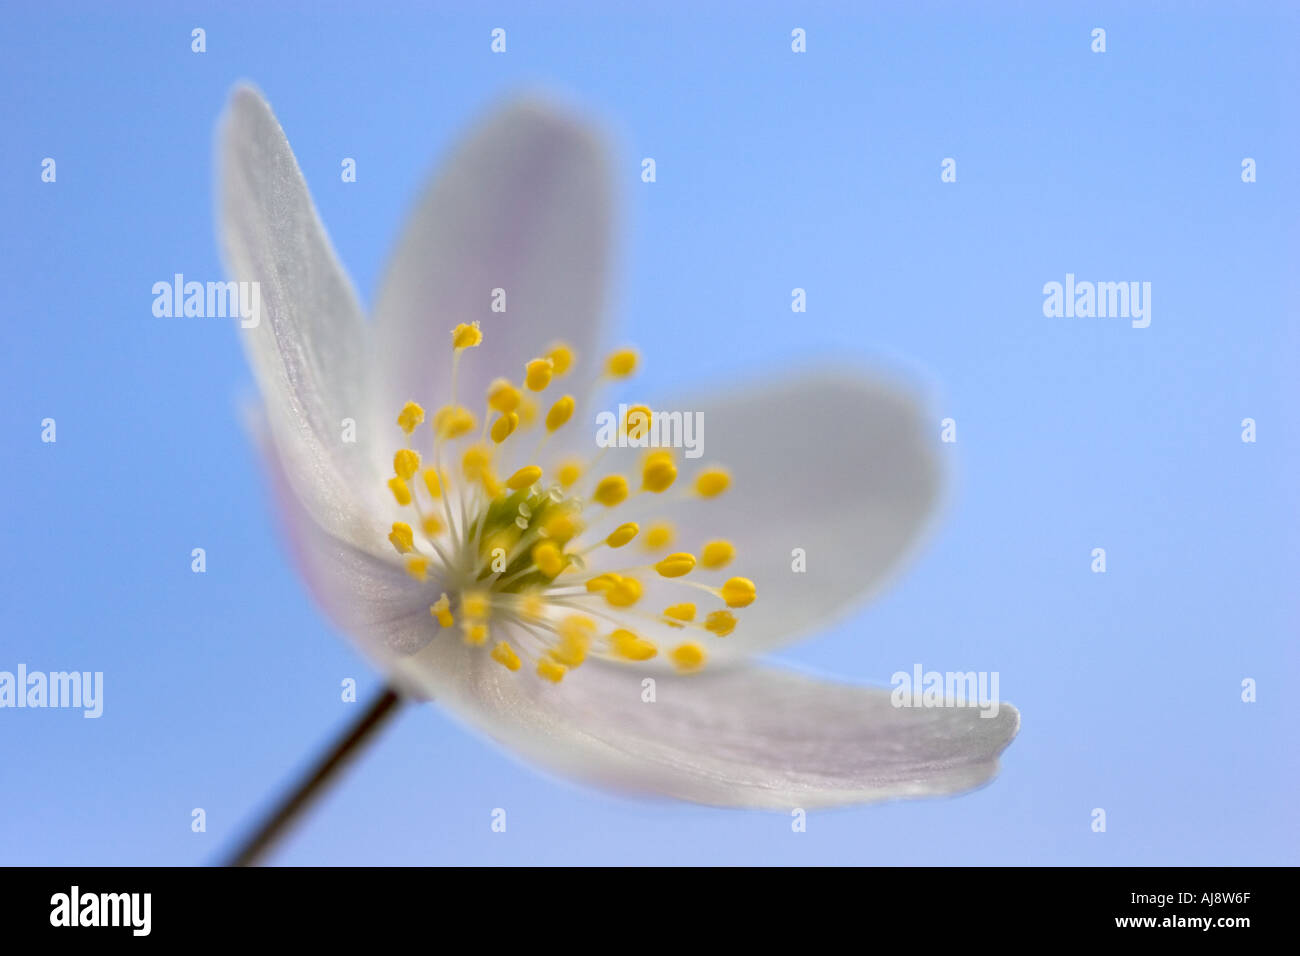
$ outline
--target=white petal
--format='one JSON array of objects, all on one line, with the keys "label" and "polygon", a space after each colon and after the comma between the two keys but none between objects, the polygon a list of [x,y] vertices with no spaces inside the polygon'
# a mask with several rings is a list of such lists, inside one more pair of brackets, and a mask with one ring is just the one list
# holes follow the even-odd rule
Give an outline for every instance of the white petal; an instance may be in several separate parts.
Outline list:
[{"label": "white petal", "polygon": [[[578,361],[565,380],[585,387],[597,356],[609,253],[611,200],[604,151],[591,130],[545,104],[526,100],[498,112],[458,147],[427,189],[402,236],[376,304],[376,419],[386,421],[409,399],[433,408],[449,399],[452,329],[460,322],[480,321],[485,342],[462,356],[457,398],[480,416],[487,384],[498,376],[521,382],[525,364],[556,340],[566,341],[577,351]],[[493,289],[505,289],[506,312],[492,312]]]},{"label": "white petal", "polygon": [[1019,715],[1013,706],[1002,703],[993,717],[981,717],[977,708],[894,708],[887,690],[830,683],[783,670],[746,666],[688,677],[657,675],[654,703],[643,701],[643,670],[589,663],[552,685],[525,669],[512,674],[490,659],[484,649],[438,640],[398,665],[465,721],[544,768],[605,787],[717,805],[777,809],[808,808],[957,793],[980,785],[996,774],[997,757],[1018,731]]},{"label": "white petal", "polygon": [[[285,535],[297,566],[316,600],[333,622],[382,668],[391,670],[393,657],[424,647],[439,631],[428,609],[442,590],[435,580],[417,581],[405,572],[393,550],[383,557],[340,538],[319,524],[309,513],[290,483],[284,464],[268,434],[263,415],[252,410],[245,421],[265,463]],[[383,540],[383,532],[376,526],[371,537],[375,541]]]},{"label": "white petal", "polygon": [[[733,575],[753,579],[759,597],[750,607],[733,611],[740,623],[731,636],[720,639],[706,635],[709,657],[716,663],[764,652],[799,639],[842,614],[882,585],[916,541],[937,500],[939,481],[931,435],[915,400],[898,386],[860,372],[820,370],[720,395],[681,398],[652,406],[657,410],[703,413],[703,455],[695,461],[678,455],[679,485],[689,487],[697,473],[712,464],[724,464],[733,477],[729,490],[717,498],[651,502],[642,514],[642,529],[658,518],[669,519],[679,535],[671,550],[699,553],[704,542],[718,538],[732,541],[737,557],[722,571],[710,571],[698,566],[686,580],[718,585]],[[637,609],[656,615],[670,603],[694,601],[701,621],[708,611],[724,608],[717,598],[646,574],[646,592]],[[634,473],[644,451],[620,450],[605,456],[606,468]],[[682,639],[682,632],[638,621],[628,625],[659,642]],[[610,560],[624,566],[646,556],[635,541]],[[806,572],[793,571],[794,548],[806,555]],[[616,525],[617,509],[606,523]],[[593,533],[608,533],[602,524]]]},{"label": "white petal", "polygon": [[365,417],[365,323],[354,293],[323,229],[287,140],[266,102],[251,88],[241,87],[232,94],[220,136],[221,233],[229,272],[236,280],[259,283],[261,302],[260,324],[238,331],[266,404],[271,431],[284,461],[288,480],[316,520],[348,540],[356,540],[363,521],[354,489],[370,484],[364,446],[365,428],[359,429],[357,445],[343,443],[343,419]]}]

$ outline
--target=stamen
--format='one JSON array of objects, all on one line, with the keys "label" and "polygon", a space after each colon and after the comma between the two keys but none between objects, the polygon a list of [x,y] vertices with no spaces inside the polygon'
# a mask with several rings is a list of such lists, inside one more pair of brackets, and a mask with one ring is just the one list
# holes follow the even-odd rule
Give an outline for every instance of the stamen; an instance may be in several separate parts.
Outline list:
[{"label": "stamen", "polygon": [[697,477],[695,483],[695,491],[702,497],[711,498],[721,494],[726,491],[730,483],[730,475],[725,469],[715,468],[701,472]]},{"label": "stamen", "polygon": [[476,321],[471,324],[462,323],[457,325],[452,333],[453,343],[453,348],[458,351],[479,346],[482,341],[482,333],[478,322]]},{"label": "stamen", "polygon": [[704,626],[709,631],[720,637],[728,636],[733,632],[737,624],[737,618],[727,610],[718,610],[707,615]]},{"label": "stamen", "polygon": [[563,678],[568,669],[564,664],[556,662],[549,657],[542,657],[538,659],[537,670],[538,675],[554,683],[559,683]]},{"label": "stamen", "polygon": [[617,528],[606,538],[604,543],[614,549],[622,547],[634,539],[639,531],[639,526],[635,523],[630,522],[621,525]]},{"label": "stamen", "polygon": [[695,557],[689,553],[682,552],[668,555],[654,566],[656,571],[663,577],[674,578],[686,575],[694,568],[696,561]]},{"label": "stamen", "polygon": [[394,522],[388,538],[400,555],[410,552],[414,549],[413,531],[409,524],[402,522]]},{"label": "stamen", "polygon": [[409,505],[412,500],[410,491],[405,481],[400,476],[396,476],[388,480],[388,486],[398,504],[403,507]]},{"label": "stamen", "polygon": [[556,473],[556,477],[561,486],[566,489],[570,488],[581,478],[582,472],[582,466],[580,462],[570,460],[561,464]]},{"label": "stamen", "polygon": [[701,552],[700,563],[706,568],[714,570],[723,568],[732,561],[735,555],[735,547],[727,540],[714,540],[705,544]]},{"label": "stamen", "polygon": [[570,369],[574,361],[574,354],[571,348],[565,343],[559,342],[553,345],[547,353],[545,357],[551,361],[555,376],[564,376]]},{"label": "stamen", "polygon": [[526,364],[524,385],[529,389],[535,392],[543,391],[550,383],[553,373],[553,361],[548,358],[538,358],[530,361]]},{"label": "stamen", "polygon": [[675,538],[675,530],[672,524],[665,522],[658,522],[648,527],[642,546],[649,551],[655,551],[670,546]]},{"label": "stamen", "polygon": [[643,661],[651,659],[657,655],[657,647],[651,642],[643,639],[630,630],[618,629],[610,634],[609,641],[612,651],[616,656],[633,661]]},{"label": "stamen", "polygon": [[394,454],[394,470],[397,476],[404,481],[409,481],[414,477],[420,466],[421,459],[418,453],[409,449],[401,449]]},{"label": "stamen", "polygon": [[430,613],[439,623],[442,628],[448,628],[454,625],[454,619],[450,611],[450,601],[445,591],[440,597],[437,602],[430,607]]},{"label": "stamen", "polygon": [[630,376],[635,371],[638,360],[638,354],[635,349],[626,348],[614,352],[607,358],[605,371],[608,376],[615,378],[624,378]]},{"label": "stamen", "polygon": [[411,434],[416,427],[424,421],[425,417],[424,409],[418,404],[409,400],[403,407],[396,422],[406,435]]},{"label": "stamen", "polygon": [[517,388],[508,380],[504,378],[498,378],[489,385],[487,396],[488,403],[491,408],[503,414],[515,412],[518,408],[521,396]]},{"label": "stamen", "polygon": [[530,487],[542,477],[542,469],[534,464],[518,469],[506,482],[506,487],[514,491],[518,491]]},{"label": "stamen", "polygon": [[[664,609],[663,614],[666,618],[670,618],[675,621],[686,622],[693,622],[696,615],[696,606],[692,603],[680,603],[668,607]],[[681,624],[675,624],[671,626],[681,627]]]},{"label": "stamen", "polygon": [[689,642],[678,646],[671,651],[669,655],[675,666],[682,672],[690,672],[700,669],[704,664],[706,657],[704,650],[699,644]]},{"label": "stamen", "polygon": [[499,416],[493,423],[490,430],[490,436],[495,444],[501,444],[515,431],[519,423],[519,415],[513,412],[507,412]]},{"label": "stamen", "polygon": [[492,658],[511,671],[518,671],[521,666],[521,662],[518,656],[508,643],[500,642],[493,649],[491,653]]},{"label": "stamen", "polygon": [[600,480],[592,496],[595,501],[607,507],[614,507],[626,499],[629,493],[628,484],[625,478],[619,475],[610,475]]},{"label": "stamen", "polygon": [[756,599],[756,589],[754,584],[751,580],[741,577],[734,577],[726,581],[718,593],[729,607],[736,608],[746,607]]},{"label": "stamen", "polygon": [[677,476],[677,469],[670,452],[659,451],[653,453],[647,457],[643,471],[643,480],[642,489],[654,493],[661,493],[671,487]]},{"label": "stamen", "polygon": [[548,431],[553,433],[569,421],[575,409],[575,401],[572,395],[565,395],[556,401],[547,414],[545,424]]}]

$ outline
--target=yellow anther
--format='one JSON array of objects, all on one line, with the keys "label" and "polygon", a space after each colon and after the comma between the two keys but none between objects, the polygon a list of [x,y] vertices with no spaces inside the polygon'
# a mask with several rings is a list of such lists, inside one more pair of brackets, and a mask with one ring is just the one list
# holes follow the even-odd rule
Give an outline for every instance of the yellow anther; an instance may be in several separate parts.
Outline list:
[{"label": "yellow anther", "polygon": [[397,419],[397,423],[408,436],[419,424],[423,423],[425,416],[424,409],[417,403],[408,401],[403,407]]},{"label": "yellow anther", "polygon": [[454,619],[450,611],[450,603],[447,594],[443,593],[438,600],[430,608],[430,613],[439,623],[442,628],[448,628],[454,625]]},{"label": "yellow anther", "polygon": [[561,633],[559,643],[549,650],[549,657],[571,669],[579,667],[585,660],[591,641],[591,634],[586,631],[572,631],[565,633]]},{"label": "yellow anther", "polygon": [[505,482],[508,489],[515,491],[523,490],[535,484],[542,477],[542,469],[534,464],[519,469]]},{"label": "yellow anther", "polygon": [[639,441],[649,434],[653,418],[653,413],[647,406],[637,405],[628,409],[623,424],[623,432],[630,439]]},{"label": "yellow anther", "polygon": [[657,655],[657,648],[653,643],[640,637],[629,630],[620,629],[614,631],[609,637],[609,641],[612,652],[615,656],[629,660],[640,661],[651,659]]},{"label": "yellow anther", "polygon": [[695,557],[689,553],[682,552],[668,555],[655,565],[655,569],[662,577],[674,578],[686,575],[694,568],[696,561]]},{"label": "yellow anther", "polygon": [[550,538],[561,543],[567,542],[578,535],[583,529],[583,524],[579,518],[569,512],[561,512],[546,519],[543,529]]},{"label": "yellow anther", "polygon": [[562,637],[568,637],[577,636],[589,639],[594,636],[598,626],[594,619],[580,614],[570,614],[561,619],[557,624],[556,631]]},{"label": "yellow anther", "polygon": [[621,576],[612,572],[608,572],[596,576],[590,579],[586,583],[586,590],[590,593],[598,593],[607,591],[622,580]]},{"label": "yellow anther", "polygon": [[468,618],[483,620],[489,618],[491,605],[488,594],[481,591],[472,591],[462,594],[461,605],[463,614]]},{"label": "yellow anther", "polygon": [[478,321],[471,324],[459,323],[452,332],[453,344],[454,349],[460,350],[478,346],[482,341],[482,335]]},{"label": "yellow anther", "polygon": [[527,395],[522,395],[519,407],[517,411],[520,419],[520,427],[526,429],[531,427],[536,422],[539,410],[537,402]]},{"label": "yellow anther", "polygon": [[405,481],[400,476],[396,476],[388,480],[388,485],[397,503],[402,506],[410,505],[412,499],[410,490]]},{"label": "yellow anther", "polygon": [[525,376],[524,383],[527,388],[536,392],[543,391],[550,383],[553,373],[553,364],[550,358],[537,358],[528,362],[525,367]]},{"label": "yellow anther", "polygon": [[421,459],[418,453],[409,449],[401,449],[394,454],[394,470],[398,476],[405,481],[410,481],[415,475],[419,468]]},{"label": "yellow anther", "polygon": [[412,577],[418,580],[425,580],[427,576],[428,559],[421,556],[413,556],[408,558],[405,567],[408,574]]},{"label": "yellow anther", "polygon": [[426,516],[422,520],[421,525],[423,532],[427,537],[432,538],[440,534],[445,529],[443,523],[437,516],[431,514]]},{"label": "yellow anther", "polygon": [[537,674],[541,677],[546,679],[554,683],[559,683],[563,678],[568,669],[565,665],[554,660],[548,656],[539,658],[537,666]]},{"label": "yellow anther", "polygon": [[521,661],[515,652],[508,643],[500,642],[496,644],[491,653],[492,658],[512,672],[520,669],[521,665]]},{"label": "yellow anther", "polygon": [[677,469],[670,453],[666,452],[655,452],[647,457],[643,471],[643,489],[655,493],[660,493],[671,487],[677,476]]},{"label": "yellow anther", "polygon": [[687,672],[697,670],[704,665],[706,657],[704,650],[700,645],[693,642],[688,642],[673,649],[669,655],[674,664],[680,671]]},{"label": "yellow anther", "polygon": [[515,431],[519,423],[519,415],[513,412],[508,412],[501,415],[495,420],[490,430],[490,436],[494,443],[500,444]]},{"label": "yellow anther", "polygon": [[728,472],[722,469],[710,469],[698,474],[695,483],[695,491],[703,497],[710,498],[718,495],[726,491],[730,483],[730,476]]},{"label": "yellow anther", "polygon": [[705,544],[701,553],[701,564],[707,569],[719,569],[724,567],[732,561],[735,555],[735,547],[727,540],[714,540]]},{"label": "yellow anther", "polygon": [[720,610],[709,613],[705,621],[705,628],[719,637],[726,637],[733,632],[737,624],[737,618],[728,611]]},{"label": "yellow anther", "polygon": [[572,350],[567,344],[560,342],[554,344],[545,355],[552,363],[554,374],[559,377],[567,374],[574,362],[574,354]]},{"label": "yellow anther", "polygon": [[394,522],[388,538],[398,552],[404,554],[413,550],[414,546],[413,531],[409,524],[402,522]]},{"label": "yellow anther", "polygon": [[523,598],[520,605],[522,616],[530,620],[539,620],[543,618],[546,607],[546,601],[538,595],[534,594],[530,594]]},{"label": "yellow anther", "polygon": [[474,415],[467,409],[462,406],[444,406],[435,413],[432,425],[436,436],[446,440],[452,440],[470,432],[476,427],[476,421]]},{"label": "yellow anther", "polygon": [[613,606],[620,607],[629,607],[633,605],[641,598],[643,591],[641,582],[633,578],[621,577],[604,592],[607,602]]},{"label": "yellow anther", "polygon": [[672,524],[664,522],[659,522],[648,528],[642,545],[648,550],[657,550],[671,545],[675,537],[675,531]]},{"label": "yellow anther", "polygon": [[431,497],[436,498],[440,497],[442,493],[442,484],[438,472],[433,468],[428,468],[423,471],[422,476],[426,487]]},{"label": "yellow anther", "polygon": [[571,669],[579,667],[585,660],[596,633],[597,627],[595,622],[589,618],[576,615],[571,615],[561,620],[556,630],[559,641],[548,653],[551,658]]},{"label": "yellow anther", "polygon": [[565,566],[565,561],[559,547],[553,542],[548,540],[540,542],[533,547],[531,554],[533,560],[542,574],[549,578],[557,577]]},{"label": "yellow anther", "polygon": [[606,544],[612,548],[618,548],[625,545],[635,538],[639,531],[639,524],[632,522],[620,525],[606,538]]},{"label": "yellow anther", "polygon": [[741,577],[734,577],[726,581],[720,590],[721,597],[728,606],[734,608],[743,608],[752,603],[756,598],[756,589],[754,584],[751,580]]},{"label": "yellow anther", "polygon": [[574,411],[575,401],[573,395],[564,395],[555,402],[547,414],[545,422],[548,431],[554,432],[569,421]]},{"label": "yellow anther", "polygon": [[463,638],[465,643],[472,646],[481,646],[486,643],[488,636],[488,626],[481,622],[467,620],[463,622]]},{"label": "yellow anther", "polygon": [[491,455],[488,449],[481,445],[474,445],[466,450],[462,459],[462,469],[467,480],[472,481],[483,479],[488,474],[491,459]]},{"label": "yellow anther", "polygon": [[582,467],[581,463],[571,460],[561,464],[557,471],[556,476],[561,486],[567,489],[577,482],[582,474]]},{"label": "yellow anther", "polygon": [[508,555],[523,533],[512,523],[501,530],[488,535],[482,542],[481,551],[481,556],[490,556],[497,548],[504,554]]},{"label": "yellow anther", "polygon": [[683,603],[666,607],[663,612],[664,616],[678,621],[687,622],[691,622],[695,619],[696,613],[696,606],[692,603]]},{"label": "yellow anther", "polygon": [[489,386],[487,394],[487,400],[490,407],[503,414],[517,411],[520,400],[520,392],[510,381],[504,378],[497,378]]},{"label": "yellow anther", "polygon": [[619,475],[611,475],[601,479],[593,493],[593,500],[607,507],[614,507],[626,499],[629,492],[628,484],[625,478]]},{"label": "yellow anther", "polygon": [[708,468],[708,470],[700,472],[695,478],[695,494],[704,498],[712,498],[717,497],[725,491],[731,483],[731,475],[722,468]]},{"label": "yellow anther", "polygon": [[616,351],[609,355],[606,361],[606,372],[609,376],[617,378],[627,377],[635,371],[638,360],[638,354],[635,349],[628,348]]}]

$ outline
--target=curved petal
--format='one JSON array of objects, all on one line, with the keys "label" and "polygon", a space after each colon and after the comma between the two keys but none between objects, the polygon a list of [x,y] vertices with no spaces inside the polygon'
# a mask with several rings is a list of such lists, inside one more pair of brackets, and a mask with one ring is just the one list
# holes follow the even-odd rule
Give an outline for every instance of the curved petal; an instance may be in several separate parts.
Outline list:
[{"label": "curved petal", "polygon": [[[436,581],[416,581],[392,558],[384,558],[335,535],[314,519],[292,486],[280,454],[267,431],[265,416],[259,411],[249,411],[245,422],[257,445],[266,466],[285,535],[296,564],[316,600],[332,621],[380,666],[391,671],[394,658],[417,650],[432,640],[438,630],[428,611],[442,589]],[[382,540],[382,531],[374,528],[373,539]]]},{"label": "curved petal", "polygon": [[238,331],[268,409],[270,429],[284,461],[287,479],[315,519],[346,539],[355,540],[364,522],[355,489],[365,487],[367,468],[364,428],[356,445],[343,442],[343,418],[361,419],[365,413],[365,322],[349,280],[337,260],[288,143],[268,105],[255,90],[241,86],[231,97],[220,135],[220,217],[223,249],[230,274],[238,281],[258,283],[261,313],[257,325]]},{"label": "curved petal", "polygon": [[[719,585],[735,574],[755,581],[758,598],[750,607],[734,611],[739,623],[733,635],[720,639],[705,635],[709,656],[716,664],[765,652],[798,639],[843,613],[881,586],[915,543],[937,500],[940,475],[917,401],[897,386],[862,372],[813,370],[765,385],[699,398],[683,398],[652,406],[657,410],[703,414],[702,455],[695,461],[678,456],[679,485],[689,486],[700,469],[722,463],[732,474],[732,485],[721,497],[645,503],[643,525],[661,517],[674,523],[678,538],[672,549],[700,553],[701,545],[716,538],[731,540],[738,554],[724,570],[709,571],[699,566],[684,581]],[[693,588],[647,575],[645,596],[637,607],[655,615],[670,603],[695,601],[701,616],[724,605]],[[630,472],[645,452],[619,449],[603,459],[607,470]],[[683,632],[643,621],[627,625],[660,642],[683,640]],[[794,571],[794,548],[805,552],[806,571]],[[605,524],[626,520],[613,512]],[[608,533],[602,524],[592,534]]]},{"label": "curved petal", "polygon": [[[387,424],[407,399],[435,408],[450,398],[451,330],[457,323],[480,321],[484,343],[463,355],[457,388],[459,400],[479,415],[488,382],[503,375],[519,383],[526,363],[557,339],[570,343],[579,357],[568,379],[586,385],[596,358],[610,244],[611,197],[603,148],[592,131],[558,110],[537,101],[522,101],[497,112],[458,147],[425,192],[406,227],[381,288],[376,307],[376,420]],[[492,311],[494,289],[505,289],[505,312]]]},{"label": "curved petal", "polygon": [[779,809],[808,808],[957,793],[986,783],[997,771],[997,757],[1019,730],[1019,715],[1013,706],[1003,703],[991,718],[972,708],[894,708],[887,690],[830,683],[787,671],[750,666],[687,677],[657,675],[653,702],[645,701],[642,670],[588,663],[556,686],[526,671],[510,673],[491,660],[483,648],[468,648],[457,642],[435,641],[397,666],[468,723],[546,769],[609,788],[725,806]]}]

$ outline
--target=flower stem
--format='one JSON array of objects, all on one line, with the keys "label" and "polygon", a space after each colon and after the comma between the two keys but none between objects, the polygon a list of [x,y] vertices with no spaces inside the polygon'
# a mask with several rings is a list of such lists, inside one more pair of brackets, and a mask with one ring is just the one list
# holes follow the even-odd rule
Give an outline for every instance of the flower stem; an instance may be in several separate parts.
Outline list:
[{"label": "flower stem", "polygon": [[340,770],[354,757],[399,710],[403,699],[388,685],[346,732],[313,766],[294,788],[286,794],[272,813],[223,865],[230,866],[254,866],[288,831],[296,820],[323,791]]}]

